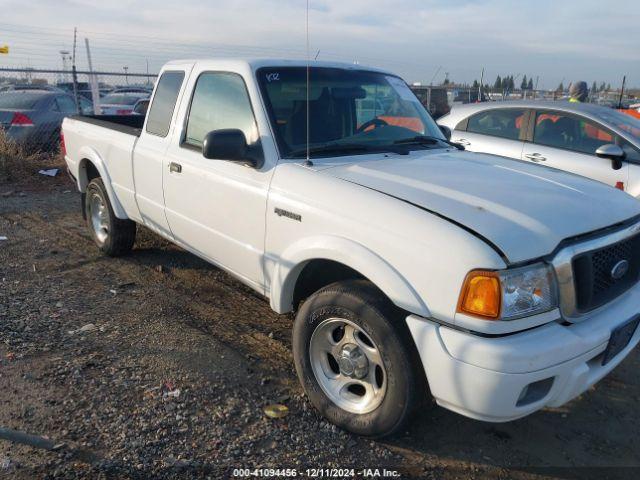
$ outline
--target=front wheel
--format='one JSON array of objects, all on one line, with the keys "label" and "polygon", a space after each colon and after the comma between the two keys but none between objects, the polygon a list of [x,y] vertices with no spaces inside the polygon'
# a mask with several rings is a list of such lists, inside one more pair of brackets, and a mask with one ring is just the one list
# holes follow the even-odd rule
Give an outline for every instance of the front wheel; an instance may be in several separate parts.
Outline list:
[{"label": "front wheel", "polygon": [[402,314],[375,286],[364,280],[351,280],[335,283],[317,292],[306,300],[296,316],[293,331],[293,353],[298,376],[311,402],[331,422],[356,434],[375,437],[390,435],[399,430],[426,393],[424,373],[417,359],[417,353]]},{"label": "front wheel", "polygon": [[127,219],[119,219],[115,215],[103,182],[100,178],[95,178],[88,184],[84,198],[87,225],[94,241],[102,252],[110,256],[119,256],[128,253],[132,248],[135,240],[136,230],[136,223]]}]

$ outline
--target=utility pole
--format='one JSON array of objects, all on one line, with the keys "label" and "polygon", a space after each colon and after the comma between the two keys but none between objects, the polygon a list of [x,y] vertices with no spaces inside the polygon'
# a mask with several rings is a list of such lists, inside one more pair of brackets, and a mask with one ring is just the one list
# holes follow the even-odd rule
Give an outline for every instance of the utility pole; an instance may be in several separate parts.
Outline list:
[{"label": "utility pole", "polygon": [[89,42],[88,38],[85,37],[85,42],[88,64],[90,74],[89,78],[90,82],[92,97],[94,112],[97,116],[101,111],[100,106],[100,101],[99,88],[97,76],[93,72],[92,61]]},{"label": "utility pole", "polygon": [[[67,50],[60,50],[59,53],[61,54],[62,62],[62,70],[66,72],[67,70],[68,72],[68,66],[67,62],[70,57],[70,52]],[[61,82],[65,81],[65,73],[64,73],[60,75],[59,80]]]},{"label": "utility pole", "polygon": [[479,87],[478,92],[478,102],[482,102],[482,91],[484,72],[484,66],[482,69]]},{"label": "utility pole", "polygon": [[125,73],[125,82],[128,86],[128,71],[129,67],[127,66],[123,66],[123,69]]},{"label": "utility pole", "polygon": [[432,86],[435,79],[440,71],[442,67],[443,66],[438,66],[438,67],[429,84],[431,86]]},{"label": "utility pole", "polygon": [[72,73],[73,89],[74,97],[76,104],[77,114],[81,113],[80,109],[80,105],[78,95],[77,75],[76,62],[76,57],[77,35],[77,27],[74,27],[74,39],[73,46],[72,69]]}]

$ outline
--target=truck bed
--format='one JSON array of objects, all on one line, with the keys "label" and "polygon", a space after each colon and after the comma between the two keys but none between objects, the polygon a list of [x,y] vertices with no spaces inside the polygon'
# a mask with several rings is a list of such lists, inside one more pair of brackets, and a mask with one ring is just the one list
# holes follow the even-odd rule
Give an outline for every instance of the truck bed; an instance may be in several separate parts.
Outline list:
[{"label": "truck bed", "polygon": [[141,115],[77,115],[70,117],[75,120],[96,125],[113,130],[139,137],[144,124],[145,116]]},{"label": "truck bed", "polygon": [[133,157],[135,147],[141,135],[145,117],[140,115],[122,116],[95,115],[91,116],[79,116],[65,118],[62,127],[65,149],[65,156],[70,174],[77,180],[79,189],[83,191],[88,181],[86,170],[83,166],[85,161],[90,161],[105,181],[105,185],[109,192],[116,215],[120,218],[140,219],[134,193]]}]

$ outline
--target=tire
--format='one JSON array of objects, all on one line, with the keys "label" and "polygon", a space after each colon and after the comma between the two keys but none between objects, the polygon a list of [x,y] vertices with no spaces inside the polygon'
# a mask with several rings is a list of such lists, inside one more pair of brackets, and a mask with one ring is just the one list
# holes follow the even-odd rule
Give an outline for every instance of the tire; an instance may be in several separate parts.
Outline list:
[{"label": "tire", "polygon": [[[306,300],[296,315],[293,330],[293,354],[298,377],[312,404],[330,421],[340,427],[356,434],[371,437],[387,436],[399,431],[415,409],[427,396],[426,378],[402,312],[390,302],[382,292],[366,280],[349,280],[332,284],[318,291]],[[366,373],[362,358],[358,351],[367,358]],[[333,348],[332,354],[325,353]]]},{"label": "tire", "polygon": [[115,215],[103,182],[100,178],[95,178],[88,184],[84,200],[84,209],[87,226],[98,248],[105,254],[109,256],[119,256],[129,253],[133,247],[136,234],[136,223],[127,219],[119,219]]}]

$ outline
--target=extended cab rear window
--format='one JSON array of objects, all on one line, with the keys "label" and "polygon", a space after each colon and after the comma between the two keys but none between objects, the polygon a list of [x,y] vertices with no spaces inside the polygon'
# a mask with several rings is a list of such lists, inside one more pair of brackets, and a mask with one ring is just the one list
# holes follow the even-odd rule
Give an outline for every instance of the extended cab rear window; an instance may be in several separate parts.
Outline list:
[{"label": "extended cab rear window", "polygon": [[164,137],[168,134],[171,120],[177,99],[184,77],[184,72],[169,71],[162,74],[158,83],[154,97],[149,110],[146,129],[148,133]]}]

